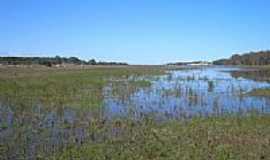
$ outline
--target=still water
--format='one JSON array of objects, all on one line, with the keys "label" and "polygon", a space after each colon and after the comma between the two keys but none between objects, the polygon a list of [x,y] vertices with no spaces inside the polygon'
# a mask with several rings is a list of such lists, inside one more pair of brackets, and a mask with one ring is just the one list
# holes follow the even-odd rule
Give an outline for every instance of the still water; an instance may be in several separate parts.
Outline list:
[{"label": "still water", "polygon": [[185,118],[195,116],[201,116],[218,115],[230,113],[238,113],[242,114],[250,111],[265,112],[269,112],[270,100],[267,98],[246,96],[248,92],[254,89],[261,88],[270,87],[270,84],[266,82],[260,82],[240,77],[233,77],[231,73],[233,71],[238,71],[241,69],[235,68],[227,68],[216,67],[212,68],[204,68],[183,70],[169,71],[169,74],[163,76],[157,77],[153,80],[148,78],[152,83],[151,87],[140,89],[133,94],[125,93],[128,90],[123,90],[124,95],[129,95],[128,98],[118,97],[113,97],[109,86],[105,90],[105,112],[107,116],[134,116],[138,118],[145,115],[154,113],[154,114],[164,118]]}]

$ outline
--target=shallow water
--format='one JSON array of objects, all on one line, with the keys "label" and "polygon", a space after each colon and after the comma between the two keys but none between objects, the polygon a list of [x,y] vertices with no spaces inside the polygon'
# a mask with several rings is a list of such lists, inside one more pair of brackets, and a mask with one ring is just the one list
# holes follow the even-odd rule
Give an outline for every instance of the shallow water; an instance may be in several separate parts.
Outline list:
[{"label": "shallow water", "polygon": [[148,114],[153,113],[157,115],[161,118],[185,118],[195,116],[201,116],[218,115],[230,113],[238,113],[242,114],[250,111],[265,112],[269,112],[270,100],[267,98],[246,96],[245,94],[253,89],[270,87],[270,84],[266,82],[260,82],[239,77],[237,78],[232,77],[230,71],[241,70],[237,68],[228,68],[215,67],[211,68],[205,68],[184,70],[170,71],[168,75],[158,77],[156,80],[151,80],[152,86],[145,89],[140,89],[134,93],[130,94],[125,90],[121,91],[130,96],[124,99],[122,98],[110,96],[111,94],[110,89],[106,89],[105,96],[106,94],[105,102],[106,114],[108,117],[119,116],[134,116],[135,118],[139,118]]}]

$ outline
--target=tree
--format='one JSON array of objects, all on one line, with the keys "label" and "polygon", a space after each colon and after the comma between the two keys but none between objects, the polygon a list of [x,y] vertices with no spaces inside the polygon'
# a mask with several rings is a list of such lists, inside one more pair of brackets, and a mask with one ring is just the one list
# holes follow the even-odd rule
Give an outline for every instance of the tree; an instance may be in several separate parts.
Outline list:
[{"label": "tree", "polygon": [[92,65],[96,65],[97,64],[95,60],[96,59],[92,59],[88,61],[88,64]]}]

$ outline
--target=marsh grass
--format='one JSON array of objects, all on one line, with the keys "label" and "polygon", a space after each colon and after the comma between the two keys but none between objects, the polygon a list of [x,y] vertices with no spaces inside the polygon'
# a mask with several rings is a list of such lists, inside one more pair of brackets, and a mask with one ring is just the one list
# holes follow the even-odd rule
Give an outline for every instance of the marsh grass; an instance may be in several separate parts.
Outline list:
[{"label": "marsh grass", "polygon": [[[113,91],[113,96],[127,98],[139,89],[151,87],[151,82],[141,77],[152,75],[162,75],[166,73],[166,69],[158,67],[134,67],[99,67],[82,69],[70,68],[65,69],[45,68],[0,68],[0,106],[2,110],[5,106],[7,111],[0,115],[0,159],[117,159],[214,159],[270,159],[270,115],[252,113],[247,115],[214,115],[207,117],[189,117],[178,120],[170,119],[166,121],[159,120],[153,114],[137,113],[142,115],[140,119],[134,119],[133,115],[122,117],[107,119],[103,116],[102,108],[104,96],[104,90],[108,85]],[[186,86],[177,85],[175,90],[162,90],[165,96],[188,96],[191,103],[197,104],[200,98],[193,89]],[[215,86],[207,78],[209,91],[213,90]],[[217,99],[215,103],[216,112],[220,113]],[[187,78],[187,81],[195,81],[195,75]],[[2,116],[11,117],[12,121]],[[181,89],[187,90],[183,93]]]},{"label": "marsh grass", "polygon": [[[87,134],[92,132],[85,132],[89,127],[89,123],[92,119],[96,119],[102,122],[102,110],[104,97],[103,92],[104,87],[111,83],[115,84],[117,82],[110,82],[110,79],[124,79],[129,87],[135,89],[143,87],[148,87],[151,85],[149,81],[143,80],[129,79],[129,77],[138,77],[146,75],[158,75],[165,74],[165,70],[160,68],[146,67],[118,67],[110,66],[108,67],[97,67],[84,69],[70,68],[22,68],[18,67],[4,68],[0,68],[0,117],[0,159],[35,159],[43,157],[62,150],[69,145],[75,145],[82,144]],[[120,90],[114,94],[120,95],[124,93]]]},{"label": "marsh grass", "polygon": [[270,88],[262,88],[260,89],[255,89],[245,94],[245,95],[249,96],[253,96],[266,97],[270,97]]},{"label": "marsh grass", "polygon": [[[106,131],[117,131],[118,133],[113,136],[105,137],[102,141],[96,142],[90,141],[79,147],[73,146],[67,147],[60,153],[53,156],[54,159],[214,159],[270,159],[270,121],[269,116],[263,115],[262,116],[252,114],[244,117],[238,116],[231,116],[200,118],[194,118],[189,121],[171,121],[159,123],[149,118],[149,117],[141,121],[119,120],[114,121],[104,126]],[[103,133],[104,129],[100,132]]]},{"label": "marsh grass", "polygon": [[[127,79],[131,75],[135,77],[146,75],[160,75],[166,72],[162,69],[158,69],[146,67],[144,68],[140,67],[114,68],[115,67],[107,68],[102,67],[100,68],[86,69],[82,70],[72,69],[65,70],[65,69],[24,69],[25,68],[12,69],[8,72],[0,71],[6,73],[0,76],[0,93],[1,101],[4,102],[12,103],[16,106],[23,105],[26,107],[38,102],[46,106],[52,106],[54,107],[66,105],[78,107],[97,107],[102,105],[102,90],[110,78],[123,79]],[[130,86],[138,87],[146,87],[151,85],[151,82],[144,80],[135,81],[137,80],[127,81]]]}]

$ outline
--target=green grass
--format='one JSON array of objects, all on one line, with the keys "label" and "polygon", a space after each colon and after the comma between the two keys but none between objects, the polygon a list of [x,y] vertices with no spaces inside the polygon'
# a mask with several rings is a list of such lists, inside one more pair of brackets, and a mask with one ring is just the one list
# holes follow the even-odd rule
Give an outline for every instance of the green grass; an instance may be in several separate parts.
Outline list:
[{"label": "green grass", "polygon": [[[40,103],[46,106],[56,107],[65,105],[79,107],[94,107],[101,106],[103,98],[102,91],[103,87],[107,84],[110,79],[124,79],[126,80],[131,76],[137,77],[145,75],[157,75],[164,74],[165,70],[161,68],[145,67],[94,67],[96,68],[84,69],[58,69],[42,68],[38,69],[32,68],[28,69],[22,68],[18,68],[4,69],[0,70],[0,94],[1,102],[5,101],[16,106],[31,106],[36,103]],[[130,85],[137,87],[143,87],[150,86],[151,82],[145,80],[133,81],[128,81]]]},{"label": "green grass", "polygon": [[130,84],[138,87],[150,87],[151,86],[151,82],[147,80],[134,80],[136,81],[131,81]]},{"label": "green grass", "polygon": [[246,94],[246,95],[251,96],[257,96],[266,97],[270,97],[270,88],[263,88],[259,89],[255,89],[247,93]]},{"label": "green grass", "polygon": [[[172,121],[160,123],[147,119],[137,122],[126,120],[118,120],[106,125],[99,124],[99,131],[96,131],[101,135],[105,135],[100,142],[90,141],[80,146],[73,145],[68,147],[61,152],[52,157],[52,159],[111,159],[119,160],[122,159],[140,159],[144,160],[149,159],[188,159],[211,159],[215,160],[222,159],[270,159],[270,117],[268,116],[251,115],[244,117],[232,116],[205,118],[194,118],[189,121]],[[105,132],[109,132],[114,129],[119,131],[118,135],[110,136],[106,136]]]}]

